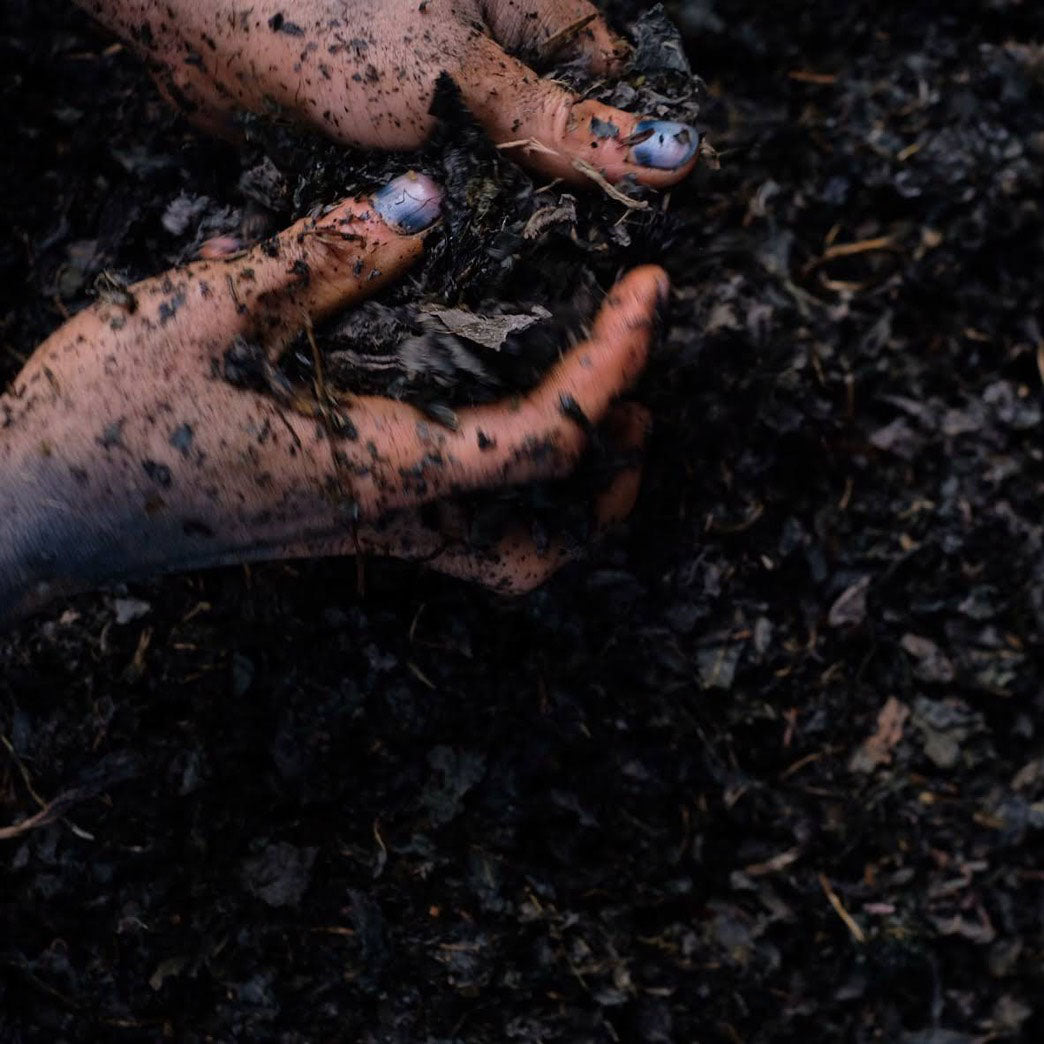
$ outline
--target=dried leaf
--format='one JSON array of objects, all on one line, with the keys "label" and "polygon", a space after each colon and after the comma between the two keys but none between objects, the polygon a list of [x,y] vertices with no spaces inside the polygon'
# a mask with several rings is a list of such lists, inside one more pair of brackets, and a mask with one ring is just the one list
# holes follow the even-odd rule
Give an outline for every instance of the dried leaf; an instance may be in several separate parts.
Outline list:
[{"label": "dried leaf", "polygon": [[868,576],[864,576],[847,588],[835,601],[829,610],[828,623],[831,627],[839,628],[861,624],[865,620],[867,608],[867,593],[872,579]]},{"label": "dried leaf", "polygon": [[568,195],[563,195],[558,204],[545,207],[538,210],[532,214],[523,230],[523,238],[527,240],[538,238],[546,231],[554,226],[562,224],[575,225],[577,218],[575,199]]},{"label": "dried leaf", "polygon": [[931,917],[930,919],[939,933],[944,936],[956,935],[978,945],[987,945],[993,942],[996,937],[996,932],[984,910],[980,912],[980,917],[977,923],[958,914],[948,917]]},{"label": "dried leaf", "polygon": [[744,868],[744,873],[750,877],[764,876],[782,871],[798,860],[801,854],[800,849],[795,847],[782,852],[763,862],[749,865]]},{"label": "dried leaf", "polygon": [[526,329],[547,316],[539,314],[511,314],[486,316],[458,308],[447,308],[431,304],[421,309],[421,314],[437,320],[448,332],[493,350],[499,350],[510,334]]},{"label": "dried leaf", "polygon": [[878,715],[876,731],[855,751],[849,763],[849,771],[870,772],[877,767],[891,762],[893,749],[902,739],[904,725],[910,713],[909,707],[894,697],[890,697],[883,706]]},{"label": "dried leaf", "polygon": [[904,460],[912,460],[920,451],[923,441],[911,427],[904,418],[898,418],[888,425],[877,430],[871,435],[869,441],[876,448],[884,452],[890,453]]},{"label": "dried leaf", "polygon": [[909,633],[903,636],[900,643],[902,648],[915,659],[914,673],[917,678],[926,682],[948,683],[953,680],[955,673],[951,662],[935,643],[923,637]]}]

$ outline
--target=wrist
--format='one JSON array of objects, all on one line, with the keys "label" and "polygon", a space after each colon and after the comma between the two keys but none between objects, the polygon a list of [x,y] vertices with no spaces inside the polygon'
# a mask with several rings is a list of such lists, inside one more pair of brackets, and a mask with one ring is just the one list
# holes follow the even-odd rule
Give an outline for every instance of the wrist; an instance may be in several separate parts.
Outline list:
[{"label": "wrist", "polygon": [[89,579],[79,576],[76,559],[91,544],[82,519],[69,502],[68,491],[62,491],[49,478],[46,468],[25,460],[23,454],[17,452],[11,430],[0,427],[0,628],[36,611],[58,596],[73,593],[89,586]]}]

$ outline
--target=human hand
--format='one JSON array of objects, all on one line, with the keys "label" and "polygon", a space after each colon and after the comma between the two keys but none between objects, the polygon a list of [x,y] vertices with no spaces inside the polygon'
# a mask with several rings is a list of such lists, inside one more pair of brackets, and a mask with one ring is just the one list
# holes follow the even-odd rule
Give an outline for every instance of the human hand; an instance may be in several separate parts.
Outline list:
[{"label": "human hand", "polygon": [[610,77],[621,72],[628,49],[587,0],[298,0],[257,0],[242,6],[211,0],[168,0],[162,6],[138,0],[77,0],[144,55],[163,92],[203,128],[227,136],[233,133],[236,113],[285,114],[344,144],[394,150],[415,149],[429,137],[437,121],[430,111],[438,76],[445,72],[459,88],[464,103],[496,143],[529,169],[577,183],[585,181],[584,163],[613,183],[629,175],[642,184],[664,189],[686,177],[697,161],[700,134],[685,124],[633,115],[592,100],[581,100],[551,79],[543,79],[509,51],[542,62],[575,55],[586,59],[593,73]]},{"label": "human hand", "polygon": [[[631,272],[610,291],[587,340],[568,351],[537,388],[520,400],[461,410],[454,429],[436,425],[410,405],[378,397],[321,398],[236,387],[225,378],[229,355],[254,345],[260,374],[300,330],[388,285],[422,256],[425,233],[439,214],[439,189],[428,178],[406,174],[370,197],[349,200],[231,258],[195,262],[130,287],[126,294],[94,304],[63,325],[37,349],[0,404],[0,512],[6,532],[0,555],[0,617],[33,609],[54,596],[137,575],[256,559],[370,552],[428,560],[437,569],[508,591],[523,591],[539,583],[569,556],[561,545],[538,552],[521,529],[481,554],[456,538],[453,497],[467,490],[524,483],[569,472],[582,452],[590,426],[603,422],[612,440],[625,449],[642,445],[647,417],[638,406],[613,405],[645,365],[657,303],[667,295],[667,275],[651,265]],[[595,507],[604,524],[628,514],[637,492],[637,469],[620,471]],[[423,521],[417,509],[435,501],[441,505],[441,526]]]}]

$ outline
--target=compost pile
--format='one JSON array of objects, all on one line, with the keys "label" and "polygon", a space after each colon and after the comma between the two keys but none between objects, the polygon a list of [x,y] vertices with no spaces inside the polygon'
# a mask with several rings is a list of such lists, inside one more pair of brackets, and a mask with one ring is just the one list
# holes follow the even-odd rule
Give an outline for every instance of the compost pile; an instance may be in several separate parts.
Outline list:
[{"label": "compost pile", "polygon": [[[930,1044],[1043,1037],[1044,807],[1041,381],[1044,374],[1044,18],[1020,0],[684,3],[671,11],[700,84],[686,76],[671,25],[641,4],[613,0],[607,13],[646,42],[623,85],[586,85],[633,108],[695,114],[721,160],[646,209],[532,180],[481,139],[447,93],[444,130],[412,163],[447,184],[449,213],[422,269],[356,318],[322,331],[331,373],[439,407],[526,386],[622,268],[651,259],[666,264],[676,287],[664,334],[638,393],[656,415],[641,498],[630,525],[531,596],[512,602],[403,563],[280,563],[175,577],[78,598],[0,638],[0,1040],[356,1040],[377,1043],[841,1040]],[[70,7],[9,0],[0,12],[4,161],[0,168],[0,380],[9,381],[37,342],[92,296],[101,273],[135,280],[188,256],[211,234],[264,231],[406,169],[406,159],[357,154],[256,124],[241,149],[204,140],[165,108],[138,64]],[[438,326],[442,307],[475,311],[494,332],[498,315],[540,319],[493,350]],[[307,382],[309,355],[289,352],[287,375]],[[360,377],[358,353],[381,357]]]}]

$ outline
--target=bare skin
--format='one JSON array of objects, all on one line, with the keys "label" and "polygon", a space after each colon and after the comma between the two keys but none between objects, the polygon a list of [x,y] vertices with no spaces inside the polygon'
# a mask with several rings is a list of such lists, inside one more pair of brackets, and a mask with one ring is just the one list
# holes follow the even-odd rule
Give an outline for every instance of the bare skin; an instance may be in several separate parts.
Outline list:
[{"label": "bare skin", "polygon": [[[371,197],[344,201],[320,219],[310,219],[234,258],[199,261],[131,287],[132,303],[98,303],[69,320],[41,345],[0,402],[0,512],[6,534],[0,554],[0,618],[23,615],[59,596],[121,578],[246,560],[366,551],[427,560],[438,569],[516,593],[534,587],[567,558],[561,547],[540,554],[521,533],[509,535],[496,550],[479,555],[454,540],[454,493],[566,474],[583,450],[587,434],[563,403],[575,404],[594,425],[604,420],[619,445],[639,448],[647,421],[639,407],[613,405],[644,366],[657,304],[667,292],[666,275],[655,266],[632,271],[609,293],[588,340],[569,351],[538,388],[519,402],[463,410],[456,431],[433,425],[412,407],[388,399],[359,397],[322,409],[231,385],[224,377],[225,356],[237,334],[273,357],[300,327],[364,298],[408,269],[422,254],[424,234],[407,235],[381,218]],[[595,508],[604,523],[627,515],[637,493],[637,471],[623,470]],[[419,519],[419,506],[441,501],[444,525],[434,530]]]},{"label": "bare skin", "polygon": [[580,55],[598,76],[619,73],[628,50],[588,0],[251,0],[250,4],[215,0],[76,0],[144,56],[162,90],[203,128],[225,136],[233,136],[236,113],[280,114],[316,128],[332,139],[351,145],[397,150],[415,149],[431,134],[437,119],[429,113],[438,76],[444,72],[458,85],[464,102],[493,139],[521,163],[543,174],[583,184],[577,161],[591,165],[612,182],[629,175],[651,187],[666,188],[684,178],[697,162],[699,134],[686,125],[642,118],[589,100],[580,100],[553,81],[541,78],[515,54],[540,62]]},{"label": "bare skin", "polygon": [[[526,399],[463,411],[455,430],[435,426],[410,406],[377,397],[318,403],[298,393],[248,390],[226,381],[227,356],[247,344],[263,369],[302,328],[386,286],[422,255],[424,232],[438,219],[439,187],[417,177],[397,180],[371,197],[350,200],[235,257],[223,256],[239,244],[208,244],[208,258],[136,285],[123,303],[99,303],[74,317],[43,343],[0,401],[0,625],[61,595],[150,573],[251,560],[370,552],[426,560],[437,569],[515,593],[537,586],[569,556],[563,546],[538,551],[520,529],[481,555],[465,544],[456,493],[566,475],[581,455],[591,425],[602,423],[616,446],[639,449],[649,420],[640,406],[615,404],[645,364],[655,308],[667,293],[667,276],[655,266],[633,271],[610,292],[592,330]],[[579,160],[612,181],[628,176],[664,188],[683,178],[696,162],[699,137],[690,127],[642,118],[575,98],[507,52],[545,60],[568,54],[583,56],[598,74],[617,72],[626,48],[585,0],[262,0],[242,7],[220,0],[80,0],[143,54],[162,89],[204,129],[230,136],[241,111],[293,117],[344,143],[391,149],[416,148],[436,125],[429,110],[437,79],[446,72],[487,132],[521,162],[545,174],[580,182]],[[638,470],[622,470],[594,507],[603,525],[626,516],[637,496]],[[437,501],[441,523],[433,529],[417,509]]]}]

